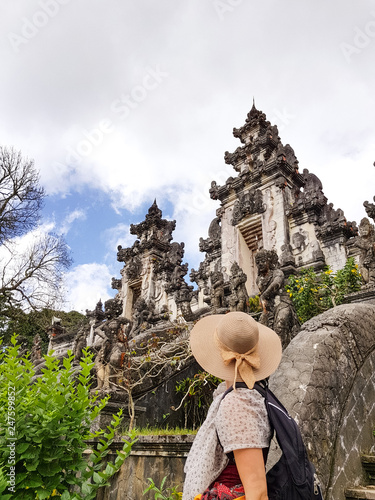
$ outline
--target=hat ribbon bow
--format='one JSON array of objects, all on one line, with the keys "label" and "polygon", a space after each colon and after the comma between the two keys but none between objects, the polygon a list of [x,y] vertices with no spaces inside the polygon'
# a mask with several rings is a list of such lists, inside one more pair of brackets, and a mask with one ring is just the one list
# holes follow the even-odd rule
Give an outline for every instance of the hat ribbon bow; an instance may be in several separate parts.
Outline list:
[{"label": "hat ribbon bow", "polygon": [[252,389],[256,380],[254,374],[253,369],[260,369],[260,358],[257,349],[257,345],[248,351],[244,353],[237,353],[228,349],[227,347],[223,345],[224,349],[221,350],[221,354],[225,365],[228,365],[234,361],[235,361],[235,368],[234,381],[236,381],[238,371],[242,379],[250,389]]}]

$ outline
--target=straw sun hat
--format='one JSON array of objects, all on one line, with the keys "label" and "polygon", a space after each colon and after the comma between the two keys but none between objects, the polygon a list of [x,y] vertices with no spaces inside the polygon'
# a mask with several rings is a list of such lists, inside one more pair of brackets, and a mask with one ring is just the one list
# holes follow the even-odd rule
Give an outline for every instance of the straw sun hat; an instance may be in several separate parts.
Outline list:
[{"label": "straw sun hat", "polygon": [[191,331],[190,344],[193,355],[201,367],[212,375],[231,382],[243,380],[251,389],[255,382],[267,378],[276,370],[281,360],[282,350],[280,338],[273,330],[257,322],[248,314],[241,312],[230,312],[226,314],[219,314],[207,316],[198,321]]}]

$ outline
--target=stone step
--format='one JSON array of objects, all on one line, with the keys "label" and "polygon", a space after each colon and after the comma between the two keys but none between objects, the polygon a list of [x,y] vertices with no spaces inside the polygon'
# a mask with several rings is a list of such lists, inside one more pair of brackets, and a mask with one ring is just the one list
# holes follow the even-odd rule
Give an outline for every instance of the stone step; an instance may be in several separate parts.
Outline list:
[{"label": "stone step", "polygon": [[373,454],[362,454],[361,459],[362,465],[364,469],[366,472],[368,478],[371,485],[375,485],[375,455]]},{"label": "stone step", "polygon": [[345,496],[347,500],[375,500],[375,487],[374,485],[371,485],[367,486],[350,487],[345,490]]}]

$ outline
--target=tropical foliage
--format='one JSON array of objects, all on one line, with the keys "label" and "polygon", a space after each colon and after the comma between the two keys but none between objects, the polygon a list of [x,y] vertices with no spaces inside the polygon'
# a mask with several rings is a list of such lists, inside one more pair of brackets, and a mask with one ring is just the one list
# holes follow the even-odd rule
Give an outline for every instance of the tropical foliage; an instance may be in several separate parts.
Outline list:
[{"label": "tropical foliage", "polygon": [[339,270],[335,273],[328,266],[321,274],[317,274],[312,268],[304,269],[297,275],[293,275],[289,276],[286,288],[296,309],[299,320],[303,323],[309,319],[331,308],[343,303],[345,295],[359,290],[362,284],[362,278],[355,263],[353,258],[349,258],[346,263],[343,269]]},{"label": "tropical foliage", "polygon": [[[45,364],[41,375],[36,376],[34,368],[27,355],[20,355],[20,347],[14,336],[10,346],[0,353],[0,491],[2,499],[33,500],[60,496],[62,500],[86,500],[95,498],[98,488],[108,484],[109,479],[120,467],[130,452],[133,440],[125,441],[114,462],[108,461],[109,446],[121,421],[121,413],[114,415],[111,424],[104,430],[90,431],[92,424],[107,404],[108,398],[98,399],[97,394],[90,393],[91,371],[93,366],[92,355],[85,351],[78,367],[73,367],[73,356],[71,352],[63,360],[62,367],[54,356],[50,355],[45,356]],[[93,443],[87,454],[88,440]],[[4,486],[4,475],[7,480]]]}]

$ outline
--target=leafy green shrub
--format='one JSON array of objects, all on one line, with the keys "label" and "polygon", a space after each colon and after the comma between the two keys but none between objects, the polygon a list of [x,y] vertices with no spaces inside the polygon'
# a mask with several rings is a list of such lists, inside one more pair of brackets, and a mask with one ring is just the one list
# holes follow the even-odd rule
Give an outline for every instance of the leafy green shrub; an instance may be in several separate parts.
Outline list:
[{"label": "leafy green shrub", "polygon": [[262,308],[262,304],[261,306],[259,295],[256,295],[252,297],[249,297],[248,302],[249,309],[249,313],[254,316],[259,315],[260,315],[263,309]]},{"label": "leafy green shrub", "polygon": [[[91,371],[93,365],[92,354],[84,351],[79,370],[73,369],[73,355],[70,351],[60,367],[56,358],[51,355],[44,356],[45,364],[41,375],[35,377],[35,370],[27,355],[20,356],[17,340],[13,336],[10,346],[0,353],[0,468],[3,474],[13,474],[13,483],[8,482],[6,494],[2,493],[1,499],[34,500],[58,496],[63,500],[78,500],[95,498],[98,488],[108,484],[108,479],[116,473],[130,452],[132,442],[125,442],[114,463],[105,461],[116,430],[121,421],[121,412],[113,416],[113,420],[106,430],[100,430],[94,433],[90,432],[91,424],[107,404],[108,398],[99,400],[97,395],[90,393]],[[85,460],[84,453],[89,439],[96,442],[95,449],[91,450],[89,457]],[[3,483],[0,474],[0,488]]]},{"label": "leafy green shrub", "polygon": [[177,491],[179,486],[175,487],[165,488],[164,487],[165,482],[167,478],[166,475],[162,480],[160,487],[157,487],[152,479],[148,478],[150,485],[144,490],[143,495],[151,491],[155,494],[154,499],[157,500],[182,500],[182,492]]},{"label": "leafy green shrub", "polygon": [[339,270],[336,274],[328,267],[319,275],[311,268],[301,270],[300,275],[293,275],[289,276],[286,289],[295,307],[299,319],[302,323],[330,308],[334,307],[343,303],[345,295],[359,290],[362,283],[362,278],[355,263],[353,258],[349,258],[346,263],[343,269]]}]

